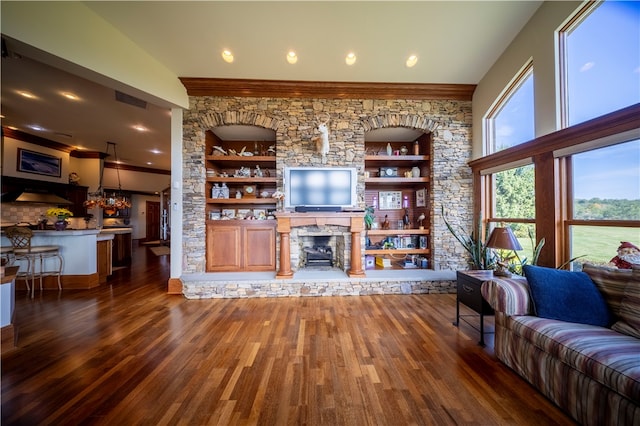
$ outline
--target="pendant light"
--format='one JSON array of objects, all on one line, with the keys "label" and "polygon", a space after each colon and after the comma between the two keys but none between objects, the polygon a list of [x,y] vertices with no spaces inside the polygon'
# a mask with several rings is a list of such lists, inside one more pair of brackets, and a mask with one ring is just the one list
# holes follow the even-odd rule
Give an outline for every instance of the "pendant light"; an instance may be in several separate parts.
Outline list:
[{"label": "pendant light", "polygon": [[101,164],[100,181],[99,186],[97,191],[88,194],[88,199],[82,204],[88,208],[92,208],[99,207],[103,209],[105,213],[111,216],[116,215],[119,210],[131,207],[131,203],[122,191],[119,170],[119,162],[116,149],[116,144],[112,142],[107,142],[106,153],[106,159],[109,155],[110,146],[113,148],[118,182],[118,192],[105,193],[102,186],[103,184],[104,164]]}]

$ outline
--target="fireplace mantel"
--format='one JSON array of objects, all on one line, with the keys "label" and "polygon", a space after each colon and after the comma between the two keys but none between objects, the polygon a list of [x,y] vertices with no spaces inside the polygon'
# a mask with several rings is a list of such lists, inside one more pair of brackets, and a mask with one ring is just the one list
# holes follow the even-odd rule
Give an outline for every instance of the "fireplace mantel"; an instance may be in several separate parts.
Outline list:
[{"label": "fireplace mantel", "polygon": [[364,212],[307,212],[303,213],[293,212],[276,212],[277,226],[277,231],[280,235],[280,254],[279,269],[275,278],[286,279],[293,278],[293,272],[291,269],[291,260],[290,237],[291,229],[296,227],[311,226],[325,226],[330,225],[345,226],[350,228],[351,238],[351,245],[350,268],[347,272],[348,277],[364,277],[365,274],[362,268],[361,233],[364,228]]}]

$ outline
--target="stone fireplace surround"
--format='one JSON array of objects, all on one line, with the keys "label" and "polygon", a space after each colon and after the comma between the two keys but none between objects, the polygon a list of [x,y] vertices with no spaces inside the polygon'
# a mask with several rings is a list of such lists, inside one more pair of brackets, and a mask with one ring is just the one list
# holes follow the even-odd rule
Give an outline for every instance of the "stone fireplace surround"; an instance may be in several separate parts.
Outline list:
[{"label": "stone fireplace surround", "polygon": [[[441,205],[453,226],[467,227],[473,222],[471,172],[466,164],[471,155],[471,102],[458,100],[354,99],[311,99],[190,96],[190,110],[185,111],[183,123],[183,270],[183,294],[187,297],[255,297],[305,295],[364,294],[450,292],[455,290],[455,275],[449,272],[466,268],[464,251],[447,230],[440,213]],[[392,278],[352,277],[342,281],[341,286],[329,288],[321,282],[300,282],[296,279],[254,278],[245,275],[226,280],[225,276],[205,274],[205,247],[202,229],[205,214],[204,183],[205,178],[204,161],[205,131],[223,125],[253,125],[275,130],[277,176],[281,178],[284,166],[356,166],[359,171],[359,195],[363,191],[364,137],[368,130],[398,127],[405,127],[432,132],[432,180],[429,196],[431,211],[431,236],[434,271],[423,271],[420,277],[413,276],[417,271],[401,271]],[[331,149],[324,163],[315,151],[312,139],[317,136],[314,121],[318,113],[331,115],[330,134]]]}]

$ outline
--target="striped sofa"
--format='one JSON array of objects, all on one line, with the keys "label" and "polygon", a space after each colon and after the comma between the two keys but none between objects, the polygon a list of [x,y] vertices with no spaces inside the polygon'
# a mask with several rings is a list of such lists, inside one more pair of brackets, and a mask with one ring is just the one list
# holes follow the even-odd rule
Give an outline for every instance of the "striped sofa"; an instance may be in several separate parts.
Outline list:
[{"label": "striped sofa", "polygon": [[535,316],[535,308],[527,281],[495,278],[483,283],[481,290],[483,296],[495,310],[496,333],[494,350],[497,358],[525,379],[579,423],[587,425],[640,425],[640,270],[622,270],[597,267],[586,264],[582,266],[603,296],[615,321],[610,328],[560,321]]}]

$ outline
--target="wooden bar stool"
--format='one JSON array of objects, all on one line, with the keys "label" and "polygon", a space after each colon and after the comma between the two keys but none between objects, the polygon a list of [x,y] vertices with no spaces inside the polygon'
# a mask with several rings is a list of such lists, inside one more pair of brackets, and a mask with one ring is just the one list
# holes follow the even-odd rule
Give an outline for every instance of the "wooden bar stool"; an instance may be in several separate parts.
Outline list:
[{"label": "wooden bar stool", "polygon": [[[26,269],[18,272],[16,279],[21,279],[25,280],[28,290],[31,289],[31,297],[34,298],[35,282],[36,278],[39,278],[41,291],[43,288],[43,277],[50,276],[56,276],[59,290],[62,290],[61,281],[61,273],[63,266],[63,259],[60,253],[60,247],[56,245],[31,246],[31,241],[33,234],[30,228],[19,226],[15,226],[6,229],[5,234],[12,244],[13,248],[13,254],[16,262],[21,261],[26,261]],[[54,270],[45,270],[45,259],[58,258],[58,268]],[[29,279],[31,279],[31,286],[29,286]]]}]

